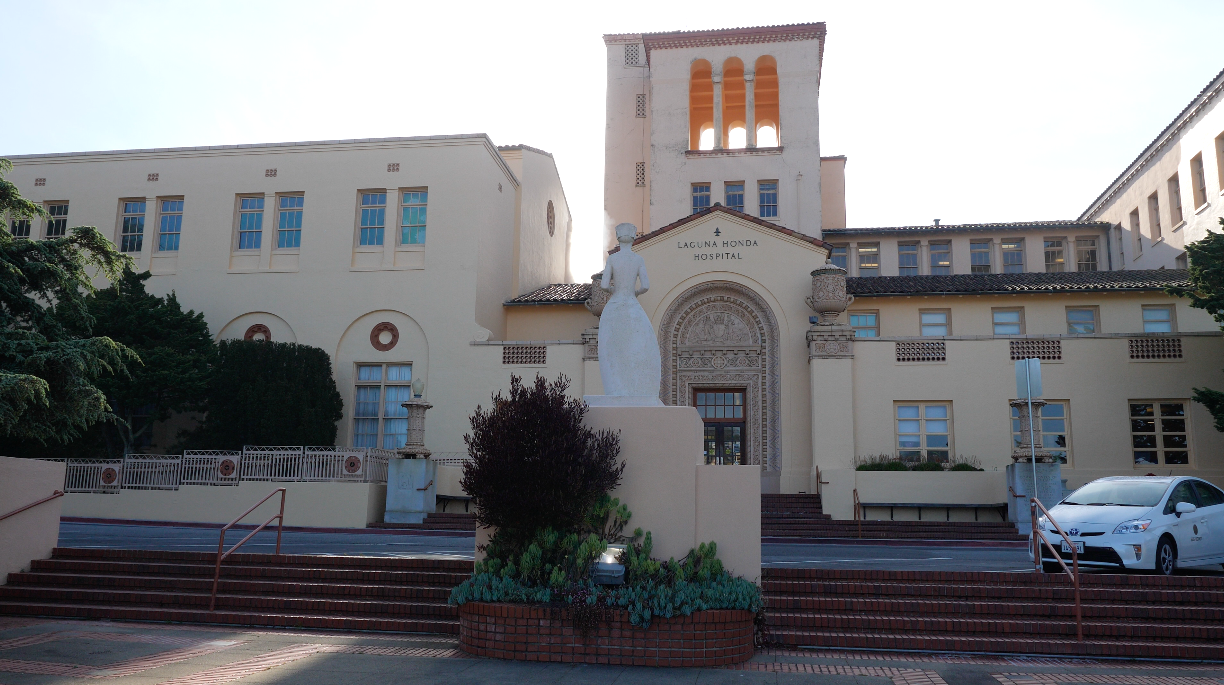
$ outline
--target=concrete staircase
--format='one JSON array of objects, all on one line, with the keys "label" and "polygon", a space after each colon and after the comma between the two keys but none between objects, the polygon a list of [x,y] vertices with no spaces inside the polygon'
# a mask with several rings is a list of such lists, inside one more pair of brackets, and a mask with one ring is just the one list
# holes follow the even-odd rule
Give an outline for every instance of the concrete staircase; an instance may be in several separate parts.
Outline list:
[{"label": "concrete staircase", "polygon": [[375,528],[431,531],[453,531],[474,532],[476,528],[476,519],[474,513],[431,513],[426,516],[424,521],[419,524],[391,523],[371,523],[368,527]]},{"label": "concrete staircase", "polygon": [[1073,590],[1066,576],[1014,573],[831,570],[823,569],[766,569],[763,578],[768,620],[774,638],[786,645],[837,648],[984,652],[1187,659],[1224,659],[1224,577],[1171,577],[1091,574],[1082,576],[1084,642],[1077,641]]},{"label": "concrete staircase", "polygon": [[56,548],[51,559],[31,561],[31,572],[9,574],[8,584],[0,587],[0,614],[16,615],[230,624],[236,625],[442,633],[458,633],[457,609],[446,604],[451,589],[471,574],[472,562],[446,560],[254,554],[236,553],[223,562],[216,611],[208,611],[216,553]]},{"label": "concrete staircase", "polygon": [[820,494],[762,494],[762,537],[825,539],[911,540],[951,540],[1023,542],[1027,539],[1019,534],[1014,524],[1009,522],[911,521],[874,521],[832,520],[830,516],[822,512]]}]

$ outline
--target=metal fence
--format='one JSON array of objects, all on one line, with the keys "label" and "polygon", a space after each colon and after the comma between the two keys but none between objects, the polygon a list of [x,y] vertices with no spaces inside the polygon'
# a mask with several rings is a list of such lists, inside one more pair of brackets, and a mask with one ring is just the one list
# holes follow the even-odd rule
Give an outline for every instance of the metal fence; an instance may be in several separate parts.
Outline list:
[{"label": "metal fence", "polygon": [[118,493],[121,489],[178,490],[181,485],[235,486],[244,481],[386,483],[389,460],[396,456],[393,450],[369,448],[286,446],[246,446],[243,451],[196,450],[177,455],[128,454],[122,459],[58,459],[66,462],[65,492]]},{"label": "metal fence", "polygon": [[124,459],[67,459],[64,492],[83,493],[118,493],[122,483],[121,479],[124,463]]}]

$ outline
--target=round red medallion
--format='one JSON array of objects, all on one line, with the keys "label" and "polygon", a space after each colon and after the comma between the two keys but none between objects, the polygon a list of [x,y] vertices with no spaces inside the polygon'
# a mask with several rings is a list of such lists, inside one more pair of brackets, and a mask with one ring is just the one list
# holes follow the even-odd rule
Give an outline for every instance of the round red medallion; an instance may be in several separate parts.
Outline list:
[{"label": "round red medallion", "polygon": [[234,461],[228,458],[222,460],[218,465],[219,474],[223,477],[229,477],[233,475],[236,469],[236,465]]},{"label": "round red medallion", "polygon": [[357,473],[361,471],[362,465],[360,457],[355,455],[351,455],[346,458],[344,465],[345,472],[351,474]]},{"label": "round red medallion", "polygon": [[377,351],[388,351],[395,347],[398,342],[399,334],[397,327],[389,322],[381,322],[372,328],[370,335],[370,343]]},{"label": "round red medallion", "polygon": [[102,471],[101,476],[102,483],[106,485],[111,485],[115,483],[118,477],[117,470],[111,467],[107,467]]},{"label": "round red medallion", "polygon": [[254,324],[247,329],[244,335],[244,340],[267,341],[271,341],[270,329],[265,324]]}]

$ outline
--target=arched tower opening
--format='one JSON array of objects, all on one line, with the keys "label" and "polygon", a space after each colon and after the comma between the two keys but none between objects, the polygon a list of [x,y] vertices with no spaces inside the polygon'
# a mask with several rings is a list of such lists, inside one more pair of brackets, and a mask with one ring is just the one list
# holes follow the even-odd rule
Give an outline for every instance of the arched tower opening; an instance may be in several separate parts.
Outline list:
[{"label": "arched tower opening", "polygon": [[712,67],[709,61],[700,59],[693,62],[690,69],[689,100],[689,118],[690,150],[713,149],[715,136],[713,128],[714,116],[714,98],[712,74]]},{"label": "arched tower opening", "polygon": [[755,63],[755,113],[756,143],[757,147],[775,147],[781,144],[780,129],[778,72],[776,59],[767,55],[757,59]]},{"label": "arched tower opening", "polygon": [[746,148],[746,137],[745,122],[747,118],[746,111],[746,92],[744,76],[744,65],[741,59],[732,56],[723,62],[722,69],[723,106],[722,119],[724,127],[723,138],[725,148]]}]

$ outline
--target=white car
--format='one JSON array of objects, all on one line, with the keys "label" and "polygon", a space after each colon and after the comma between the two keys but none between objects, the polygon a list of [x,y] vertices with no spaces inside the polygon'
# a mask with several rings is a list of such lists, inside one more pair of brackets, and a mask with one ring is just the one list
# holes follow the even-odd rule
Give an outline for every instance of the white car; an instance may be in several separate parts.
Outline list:
[{"label": "white car", "polygon": [[[1050,510],[1050,514],[1077,547],[1078,559],[1081,566],[1152,570],[1169,576],[1179,567],[1224,564],[1224,491],[1200,479],[1191,477],[1124,477],[1101,478],[1079,488]],[[1037,525],[1069,566],[1072,558],[1070,547],[1043,515]],[[1048,572],[1062,572],[1047,546],[1042,545],[1043,568]]]}]

